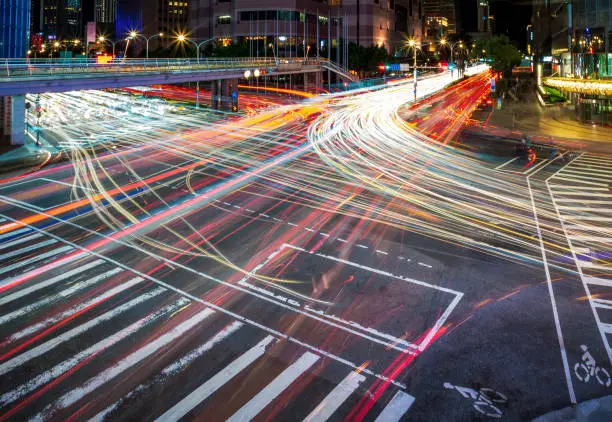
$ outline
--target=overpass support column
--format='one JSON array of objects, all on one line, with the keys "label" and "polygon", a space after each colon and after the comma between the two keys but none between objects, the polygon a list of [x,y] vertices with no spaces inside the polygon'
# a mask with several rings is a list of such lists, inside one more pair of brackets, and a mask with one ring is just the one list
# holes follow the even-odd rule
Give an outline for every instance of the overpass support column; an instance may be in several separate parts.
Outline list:
[{"label": "overpass support column", "polygon": [[306,91],[313,90],[318,92],[321,88],[322,80],[322,76],[321,72],[317,72],[313,73],[304,73],[304,88]]},{"label": "overpass support column", "polygon": [[0,142],[4,145],[21,145],[25,144],[25,95],[16,95],[18,96],[0,97]]},{"label": "overpass support column", "polygon": [[212,108],[218,110],[238,112],[238,79],[229,79],[227,80],[212,81],[211,99],[212,103]]}]

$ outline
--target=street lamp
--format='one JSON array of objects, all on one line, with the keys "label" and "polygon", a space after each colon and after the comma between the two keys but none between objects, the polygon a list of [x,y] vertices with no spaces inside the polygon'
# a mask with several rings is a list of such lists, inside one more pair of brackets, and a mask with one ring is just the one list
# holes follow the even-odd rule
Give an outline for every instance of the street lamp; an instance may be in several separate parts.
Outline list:
[{"label": "street lamp", "polygon": [[[157,37],[163,37],[165,33],[161,32],[148,37],[141,34],[135,31],[131,31],[129,34],[130,38],[134,39],[141,38],[145,40],[146,44],[146,57],[148,60],[149,56],[149,41]],[[183,38],[184,40],[184,35]]]},{"label": "street lamp", "polygon": [[275,50],[274,45],[273,43],[269,43],[268,45],[271,49],[272,48],[274,60],[275,60],[276,65],[278,65],[278,61]]},{"label": "street lamp", "polygon": [[116,44],[123,40],[121,40],[113,41],[109,39],[105,39],[107,38],[104,36],[99,36],[98,41],[102,43],[107,42],[111,44],[112,46],[112,52],[113,58],[115,55],[115,48]]},{"label": "street lamp", "polygon": [[200,57],[200,48],[204,45],[212,41],[216,40],[216,37],[211,38],[200,42],[198,43],[195,41],[188,38],[183,34],[179,34],[176,39],[180,42],[189,42],[196,46],[197,59],[199,63]]},{"label": "street lamp", "polygon": [[414,100],[416,103],[417,97],[417,49],[419,48],[415,39],[410,39],[408,42],[408,46],[414,49],[414,60],[413,64],[414,68],[413,73],[413,78],[414,96]]}]

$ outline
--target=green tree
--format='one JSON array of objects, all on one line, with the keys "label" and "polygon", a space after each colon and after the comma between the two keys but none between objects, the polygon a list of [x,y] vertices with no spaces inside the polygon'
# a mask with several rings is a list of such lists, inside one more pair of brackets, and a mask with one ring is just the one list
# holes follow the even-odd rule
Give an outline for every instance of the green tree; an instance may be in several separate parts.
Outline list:
[{"label": "green tree", "polygon": [[512,67],[521,63],[522,55],[520,51],[510,41],[508,37],[504,35],[494,36],[485,42],[484,44],[486,52],[486,56],[492,59],[491,67],[496,71],[507,71],[512,68]]}]

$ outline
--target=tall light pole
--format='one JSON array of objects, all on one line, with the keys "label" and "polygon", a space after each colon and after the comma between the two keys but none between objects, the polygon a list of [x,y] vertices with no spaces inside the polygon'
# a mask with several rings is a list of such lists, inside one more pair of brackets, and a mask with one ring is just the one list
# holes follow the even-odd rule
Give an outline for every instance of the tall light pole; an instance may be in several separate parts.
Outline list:
[{"label": "tall light pole", "polygon": [[216,40],[216,37],[211,38],[200,42],[199,43],[186,37],[184,34],[181,34],[177,36],[177,40],[180,42],[188,42],[193,44],[196,48],[197,59],[199,63],[200,57],[200,48],[204,45],[212,41]]},{"label": "tall light pole", "polygon": [[112,52],[113,58],[115,55],[115,47],[118,42],[122,40],[113,41],[108,39],[107,40],[104,36],[100,36],[98,39],[98,41],[103,43],[106,42],[110,43],[112,46]]},{"label": "tall light pole", "polygon": [[414,55],[414,60],[413,64],[414,68],[413,75],[414,99],[414,100],[416,104],[417,96],[417,50],[418,48],[417,43],[414,39],[410,39],[408,43],[408,44],[412,49],[413,47]]},{"label": "tall light pole", "polygon": [[163,37],[165,33],[161,32],[148,37],[138,33],[135,31],[131,31],[129,34],[130,38],[134,39],[141,38],[145,40],[146,44],[146,57],[148,60],[149,56],[149,41],[157,37]]},{"label": "tall light pole", "polygon": [[[179,34],[176,39],[180,42],[189,42],[196,46],[196,50],[198,65],[200,60],[200,48],[207,43],[215,40],[215,37],[202,41],[198,43],[195,41],[188,38],[183,34]],[[199,81],[196,81],[196,109],[200,108],[199,107],[199,100],[200,92]]]}]

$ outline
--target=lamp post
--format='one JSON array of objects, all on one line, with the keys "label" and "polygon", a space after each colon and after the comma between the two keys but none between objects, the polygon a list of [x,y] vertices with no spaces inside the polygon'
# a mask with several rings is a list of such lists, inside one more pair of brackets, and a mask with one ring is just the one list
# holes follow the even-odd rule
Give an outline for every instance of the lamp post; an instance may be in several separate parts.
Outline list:
[{"label": "lamp post", "polygon": [[[464,47],[464,46],[462,41],[450,42],[445,39],[441,39],[439,43],[443,46],[448,46],[450,50],[450,63],[454,65],[454,50],[457,46],[460,49]],[[451,72],[453,76],[454,74],[454,69],[451,69]]]},{"label": "lamp post", "polygon": [[276,65],[278,65],[278,60],[276,55],[276,51],[275,50],[274,45],[273,43],[269,43],[268,45],[271,49],[272,48],[274,60],[275,60]]},{"label": "lamp post", "polygon": [[105,39],[107,38],[103,36],[98,37],[98,41],[102,43],[107,42],[111,44],[112,46],[112,52],[113,58],[115,55],[115,47],[118,42],[122,40],[113,41],[109,39]]},{"label": "lamp post", "polygon": [[414,39],[410,39],[408,43],[408,44],[412,49],[413,47],[414,55],[414,60],[413,64],[414,68],[413,73],[413,78],[414,96],[414,100],[416,103],[417,97],[417,50],[418,48],[417,43]]},{"label": "lamp post", "polygon": [[199,63],[200,57],[200,48],[204,45],[212,41],[216,40],[216,37],[211,38],[200,42],[199,43],[186,37],[184,34],[181,34],[177,36],[177,40],[180,42],[188,42],[193,44],[196,48],[197,59]]},{"label": "lamp post", "polygon": [[[200,48],[209,42],[213,41],[217,38],[215,37],[205,40],[198,43],[195,41],[188,38],[183,34],[179,34],[176,39],[180,42],[189,42],[196,46],[196,52],[198,65],[200,61]],[[199,93],[200,95],[199,81],[196,81],[196,109],[200,108],[199,107]]]},{"label": "lamp post", "polygon": [[134,39],[141,38],[145,40],[146,44],[146,57],[148,60],[149,56],[149,41],[157,37],[163,37],[164,33],[162,32],[152,35],[148,37],[142,34],[137,33],[136,31],[132,31],[129,33],[130,37],[130,38]]}]

